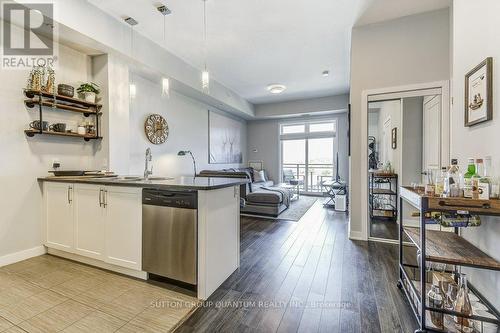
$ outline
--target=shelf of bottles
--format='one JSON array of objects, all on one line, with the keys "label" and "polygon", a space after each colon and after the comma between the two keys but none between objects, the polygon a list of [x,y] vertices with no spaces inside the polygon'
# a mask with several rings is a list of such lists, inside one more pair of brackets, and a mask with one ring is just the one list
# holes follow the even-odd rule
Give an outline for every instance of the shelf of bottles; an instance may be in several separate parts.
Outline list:
[{"label": "shelf of bottles", "polygon": [[369,185],[369,210],[370,218],[396,220],[397,217],[398,175],[393,173],[385,173],[373,171],[370,172]]},{"label": "shelf of bottles", "polygon": [[[500,201],[498,197],[498,185],[492,176],[491,159],[469,159],[466,173],[462,175],[456,160],[452,160],[452,165],[429,177],[426,186],[413,185],[400,187],[400,208],[399,213],[402,221],[404,201],[418,210],[419,220],[419,227],[399,226],[399,277],[398,286],[408,299],[420,327],[417,332],[433,331],[438,332],[476,332],[481,333],[498,332],[500,325],[500,314],[497,308],[468,281],[463,268],[467,267],[469,273],[471,269],[479,269],[500,272],[500,262],[460,236],[462,227],[480,226],[480,216],[500,216]],[[409,241],[413,246],[415,260],[411,263],[412,256],[405,253],[411,248],[403,245],[403,241]],[[436,224],[445,227],[445,231],[429,227]],[[498,295],[487,295],[490,299]]]}]

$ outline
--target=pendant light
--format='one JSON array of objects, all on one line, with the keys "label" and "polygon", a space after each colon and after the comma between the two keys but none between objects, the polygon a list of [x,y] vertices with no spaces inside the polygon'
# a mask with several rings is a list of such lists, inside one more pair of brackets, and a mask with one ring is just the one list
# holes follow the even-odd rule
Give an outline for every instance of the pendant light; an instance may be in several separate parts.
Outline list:
[{"label": "pendant light", "polygon": [[[134,42],[134,26],[138,24],[138,22],[134,19],[131,17],[127,17],[129,18],[125,18],[125,22],[129,24],[130,26],[130,34],[131,32],[130,41],[130,55],[133,60]],[[133,99],[136,97],[137,89],[136,85],[133,81],[132,73],[129,71],[130,79],[129,90],[130,98]]]},{"label": "pendant light", "polygon": [[202,77],[201,75],[202,83],[202,89],[204,93],[209,94],[210,82],[210,75],[207,66],[207,25],[206,4],[207,0],[202,0],[203,2],[203,24],[204,54],[204,69],[202,72]]},{"label": "pendant light", "polygon": [[[164,5],[160,5],[162,6],[157,7],[157,9],[163,16],[163,41],[166,48],[166,16],[170,14],[171,14],[171,10]],[[170,96],[170,79],[167,77],[162,77],[162,90],[161,92],[163,97],[165,97],[169,98]]]}]

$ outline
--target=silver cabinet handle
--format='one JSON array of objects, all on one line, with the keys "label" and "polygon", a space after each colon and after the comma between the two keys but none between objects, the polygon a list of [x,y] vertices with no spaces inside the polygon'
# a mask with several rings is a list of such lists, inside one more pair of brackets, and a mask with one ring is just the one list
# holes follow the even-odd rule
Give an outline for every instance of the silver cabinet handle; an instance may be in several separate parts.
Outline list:
[{"label": "silver cabinet handle", "polygon": [[103,191],[104,190],[100,189],[99,194],[99,206],[102,207],[102,197]]},{"label": "silver cabinet handle", "polygon": [[73,188],[71,187],[73,186],[68,186],[67,194],[68,204],[71,204],[72,203],[71,192]]},{"label": "silver cabinet handle", "polygon": [[103,202],[104,208],[106,208],[108,204],[107,201],[107,190],[104,190],[104,198]]}]

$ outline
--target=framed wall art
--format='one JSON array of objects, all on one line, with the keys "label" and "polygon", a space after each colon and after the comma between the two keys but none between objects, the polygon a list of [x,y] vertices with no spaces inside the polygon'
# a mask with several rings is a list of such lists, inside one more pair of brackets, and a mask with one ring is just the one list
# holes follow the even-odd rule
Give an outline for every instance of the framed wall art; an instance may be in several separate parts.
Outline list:
[{"label": "framed wall art", "polygon": [[493,116],[493,77],[493,61],[491,57],[488,57],[473,69],[465,75],[465,120],[464,122],[466,127],[472,126],[487,121],[492,120]]}]

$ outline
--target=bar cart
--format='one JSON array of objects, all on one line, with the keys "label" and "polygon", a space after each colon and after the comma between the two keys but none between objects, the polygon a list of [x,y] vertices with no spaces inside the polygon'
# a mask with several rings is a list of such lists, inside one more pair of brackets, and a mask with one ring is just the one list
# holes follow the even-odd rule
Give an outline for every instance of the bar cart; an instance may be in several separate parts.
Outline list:
[{"label": "bar cart", "polygon": [[[423,188],[404,187],[400,188],[400,218],[403,222],[403,200],[420,211],[420,218],[419,227],[409,227],[399,223],[399,276],[398,287],[402,290],[408,301],[420,327],[415,333],[426,332],[464,332],[459,328],[442,326],[438,327],[431,321],[431,315],[439,314],[457,318],[465,318],[474,322],[474,332],[482,333],[487,331],[484,327],[491,325],[500,327],[500,313],[474,286],[469,283],[469,294],[475,297],[486,309],[487,316],[474,313],[467,315],[451,310],[431,306],[427,300],[427,293],[429,289],[427,268],[430,263],[439,263],[447,267],[453,267],[447,273],[457,272],[460,267],[500,271],[500,262],[491,257],[460,236],[459,227],[453,227],[454,232],[433,230],[426,230],[427,221],[425,213],[432,212],[468,214],[491,216],[500,216],[500,200],[476,200],[464,198],[446,198],[426,196]],[[403,252],[404,248],[403,242],[405,235],[420,252],[417,266],[407,263]],[[419,272],[411,276],[414,271]]]},{"label": "bar cart", "polygon": [[[375,171],[370,171],[369,190],[369,208],[370,218],[386,219],[391,220],[396,220],[398,211],[397,205],[398,187],[398,175],[393,173],[382,173]],[[377,203],[382,200],[385,201],[383,204]]]}]

